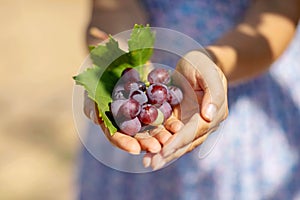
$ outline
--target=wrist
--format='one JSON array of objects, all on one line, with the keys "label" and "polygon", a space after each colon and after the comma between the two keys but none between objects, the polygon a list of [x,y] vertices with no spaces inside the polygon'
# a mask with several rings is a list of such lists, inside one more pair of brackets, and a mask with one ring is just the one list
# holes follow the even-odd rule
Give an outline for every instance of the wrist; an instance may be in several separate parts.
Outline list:
[{"label": "wrist", "polygon": [[232,48],[224,46],[218,46],[213,45],[205,47],[205,49],[209,54],[209,55],[213,61],[223,72],[227,79],[232,79],[233,77],[232,72],[234,71],[234,67],[236,66],[237,59],[237,55],[235,51]]},{"label": "wrist", "polygon": [[205,46],[205,50],[208,55],[215,64],[221,69],[223,68],[219,58],[217,56],[215,50],[216,52],[215,47],[211,46],[207,46],[206,48]]}]

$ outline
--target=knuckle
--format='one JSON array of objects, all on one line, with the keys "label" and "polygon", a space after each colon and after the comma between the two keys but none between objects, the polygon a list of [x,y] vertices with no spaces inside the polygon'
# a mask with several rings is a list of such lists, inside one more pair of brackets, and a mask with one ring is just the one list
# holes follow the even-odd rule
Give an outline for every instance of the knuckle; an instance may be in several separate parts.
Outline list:
[{"label": "knuckle", "polygon": [[224,90],[223,89],[222,87],[221,89],[217,89],[213,94],[216,101],[217,99],[217,102],[219,102],[223,103],[225,101],[226,97],[226,95],[224,94],[226,94]]}]

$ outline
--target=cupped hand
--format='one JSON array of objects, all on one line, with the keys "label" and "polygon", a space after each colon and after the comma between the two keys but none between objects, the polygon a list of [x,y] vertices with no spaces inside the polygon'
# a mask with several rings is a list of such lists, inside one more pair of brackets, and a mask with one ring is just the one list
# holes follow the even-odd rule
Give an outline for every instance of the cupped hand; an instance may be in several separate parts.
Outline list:
[{"label": "cupped hand", "polygon": [[[161,146],[162,134],[154,135],[156,136],[151,136],[147,133],[139,133],[134,137],[129,136],[120,132],[117,132],[112,135],[111,136],[108,130],[105,126],[104,123],[99,117],[97,106],[94,101],[89,98],[86,92],[84,94],[84,112],[87,117],[91,119],[94,123],[99,125],[105,135],[111,144],[119,148],[132,154],[138,154],[142,151],[150,152],[155,154],[161,150]],[[89,32],[88,39],[89,45],[98,45],[99,43],[107,41],[108,36],[105,32],[101,30],[96,27],[90,27]],[[119,43],[120,48],[127,49],[127,43],[121,38],[114,37]]]},{"label": "cupped hand", "polygon": [[158,153],[161,149],[161,144],[163,139],[164,139],[163,135],[165,135],[163,133],[154,135],[155,136],[150,136],[148,132],[140,133],[136,134],[135,137],[130,136],[117,131],[117,132],[112,135],[110,135],[109,130],[105,127],[104,123],[99,116],[97,107],[94,101],[92,100],[88,97],[86,91],[84,94],[84,112],[87,117],[91,119],[94,123],[99,125],[105,135],[112,145],[113,145],[119,148],[132,154],[138,154],[142,151],[144,151],[154,153]]},{"label": "cupped hand", "polygon": [[[155,170],[161,168],[166,164],[180,157],[189,152],[204,142],[208,135],[217,129],[220,124],[228,115],[227,90],[227,80],[222,72],[205,53],[198,51],[191,51],[184,56],[177,64],[176,69],[182,76],[174,76],[174,82],[182,88],[184,95],[184,97],[180,107],[175,108],[172,117],[165,122],[163,129],[157,131],[157,135],[164,135],[164,140],[160,140],[163,147],[159,153],[147,153],[144,157],[143,161],[145,168],[150,166]],[[190,84],[182,84],[187,81]],[[183,81],[183,76],[187,80]]]}]

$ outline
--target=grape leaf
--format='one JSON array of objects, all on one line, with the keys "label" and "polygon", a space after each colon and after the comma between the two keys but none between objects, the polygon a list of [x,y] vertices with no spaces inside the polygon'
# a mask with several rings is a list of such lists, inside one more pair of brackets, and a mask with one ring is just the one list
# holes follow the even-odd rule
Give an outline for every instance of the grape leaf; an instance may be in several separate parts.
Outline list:
[{"label": "grape leaf", "polygon": [[100,45],[96,47],[95,47],[91,50],[90,55],[94,65],[105,68],[109,66],[110,67],[112,66],[117,67],[118,64],[127,63],[129,62],[129,57],[127,53],[119,48],[118,44],[119,43],[115,40],[110,36],[109,41],[104,45]]},{"label": "grape leaf", "polygon": [[117,131],[117,129],[112,123],[107,114],[110,109],[109,104],[112,100],[111,95],[112,91],[122,72],[124,68],[131,67],[129,64],[125,64],[128,62],[128,54],[120,49],[119,50],[118,43],[111,37],[106,45],[94,47],[91,51],[90,55],[93,62],[94,66],[93,68],[89,68],[74,78],[77,84],[84,86],[85,90],[88,92],[88,96],[97,103],[98,110],[100,116],[104,122],[105,126],[109,129],[110,133],[113,133]]},{"label": "grape leaf", "polygon": [[151,31],[149,25],[145,28],[141,25],[135,25],[128,43],[129,47],[129,52],[126,52],[120,49],[117,41],[110,36],[109,41],[105,45],[101,45],[91,48],[90,56],[93,62],[94,66],[86,70],[80,74],[73,77],[77,84],[82,85],[88,93],[89,97],[96,102],[99,111],[99,115],[112,136],[117,130],[117,128],[112,121],[108,114],[110,112],[109,103],[113,102],[111,96],[115,85],[121,76],[123,70],[129,67],[136,67],[146,63],[151,58],[154,41],[154,35]]},{"label": "grape leaf", "polygon": [[131,34],[131,38],[128,41],[128,45],[131,58],[131,64],[134,66],[139,66],[144,64],[151,58],[153,51],[153,47],[155,39],[155,37],[148,24],[145,28],[143,25],[138,25],[136,24]]},{"label": "grape leaf", "polygon": [[83,72],[78,75],[73,77],[73,78],[76,82],[76,84],[84,86],[85,89],[88,93],[89,98],[90,98],[95,101],[96,101],[95,95],[96,97],[96,91],[99,80],[105,69],[97,67],[94,66],[93,68],[88,68]]}]

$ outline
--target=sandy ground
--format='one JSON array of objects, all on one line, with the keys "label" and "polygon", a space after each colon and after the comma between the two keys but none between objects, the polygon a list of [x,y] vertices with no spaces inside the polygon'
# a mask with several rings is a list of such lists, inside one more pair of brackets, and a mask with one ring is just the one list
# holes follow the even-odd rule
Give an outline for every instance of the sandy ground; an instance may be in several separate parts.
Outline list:
[{"label": "sandy ground", "polygon": [[0,133],[0,199],[16,199],[29,200],[41,199],[45,200],[52,199],[74,199],[76,192],[74,185],[76,166],[76,156],[80,143],[73,122],[71,101],[73,84],[72,76],[76,74],[86,54],[84,43],[84,29],[88,20],[89,6],[89,1],[85,0],[0,0],[0,23],[1,27],[0,38]]}]

